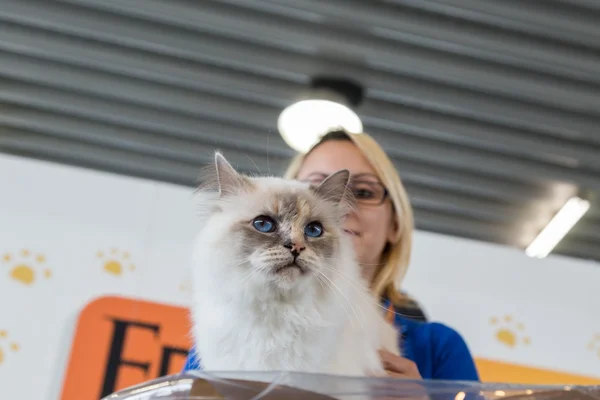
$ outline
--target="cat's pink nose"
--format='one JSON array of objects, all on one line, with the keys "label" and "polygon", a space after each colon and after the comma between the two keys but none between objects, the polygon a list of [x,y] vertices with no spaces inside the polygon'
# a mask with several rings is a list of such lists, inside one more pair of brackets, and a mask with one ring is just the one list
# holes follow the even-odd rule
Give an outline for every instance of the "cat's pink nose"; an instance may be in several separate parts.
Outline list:
[{"label": "cat's pink nose", "polygon": [[299,253],[305,249],[305,247],[297,243],[293,243],[290,241],[288,241],[283,244],[285,248],[289,249],[293,256],[296,257],[300,254]]}]

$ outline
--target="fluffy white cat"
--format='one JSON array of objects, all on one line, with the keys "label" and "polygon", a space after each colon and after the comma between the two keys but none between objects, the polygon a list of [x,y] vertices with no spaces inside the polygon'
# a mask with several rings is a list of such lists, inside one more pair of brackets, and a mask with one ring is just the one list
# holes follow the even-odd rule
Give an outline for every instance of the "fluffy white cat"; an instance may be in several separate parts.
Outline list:
[{"label": "fluffy white cat", "polygon": [[270,177],[249,177],[240,174],[217,152],[214,166],[204,177],[204,182],[198,191],[202,218],[199,234],[195,240],[192,271],[193,295],[192,317],[195,348],[204,370],[215,371],[290,371],[360,376],[384,373],[377,350],[385,349],[399,355],[397,331],[384,321],[381,308],[361,277],[360,268],[354,257],[351,240],[342,229],[343,220],[353,201],[346,188],[350,173],[344,170],[331,175],[316,188],[300,182]]}]

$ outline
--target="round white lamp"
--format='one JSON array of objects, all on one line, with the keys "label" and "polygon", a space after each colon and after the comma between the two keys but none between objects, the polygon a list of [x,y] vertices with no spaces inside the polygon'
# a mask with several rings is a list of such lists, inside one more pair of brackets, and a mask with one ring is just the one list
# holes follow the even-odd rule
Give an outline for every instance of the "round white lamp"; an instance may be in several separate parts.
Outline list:
[{"label": "round white lamp", "polygon": [[335,129],[342,129],[350,133],[360,133],[364,130],[359,116],[347,105],[352,101],[352,96],[346,96],[343,90],[339,90],[339,81],[333,80],[319,80],[317,85],[313,85],[313,89],[306,94],[301,100],[285,108],[280,115],[278,121],[278,129],[285,142],[293,149],[301,153],[306,153],[326,133]]}]

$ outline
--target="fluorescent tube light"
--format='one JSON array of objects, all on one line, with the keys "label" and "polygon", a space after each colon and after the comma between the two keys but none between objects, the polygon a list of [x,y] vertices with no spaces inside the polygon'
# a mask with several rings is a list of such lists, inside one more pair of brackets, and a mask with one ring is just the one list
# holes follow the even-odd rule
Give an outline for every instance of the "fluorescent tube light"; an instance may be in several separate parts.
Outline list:
[{"label": "fluorescent tube light", "polygon": [[526,254],[530,257],[543,259],[548,255],[573,227],[583,216],[588,210],[590,206],[589,201],[576,197],[571,197],[564,205],[526,249]]}]

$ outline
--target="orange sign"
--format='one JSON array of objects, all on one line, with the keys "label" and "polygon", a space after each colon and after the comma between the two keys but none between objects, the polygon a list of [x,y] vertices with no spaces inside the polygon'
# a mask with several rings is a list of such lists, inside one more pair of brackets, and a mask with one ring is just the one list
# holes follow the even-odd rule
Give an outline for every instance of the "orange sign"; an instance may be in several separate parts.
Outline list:
[{"label": "orange sign", "polygon": [[186,308],[177,307],[137,300],[114,297],[102,297],[88,304],[80,315],[68,365],[61,400],[97,400],[118,390],[165,375],[180,372],[184,365],[188,350],[191,347],[188,312]]}]

